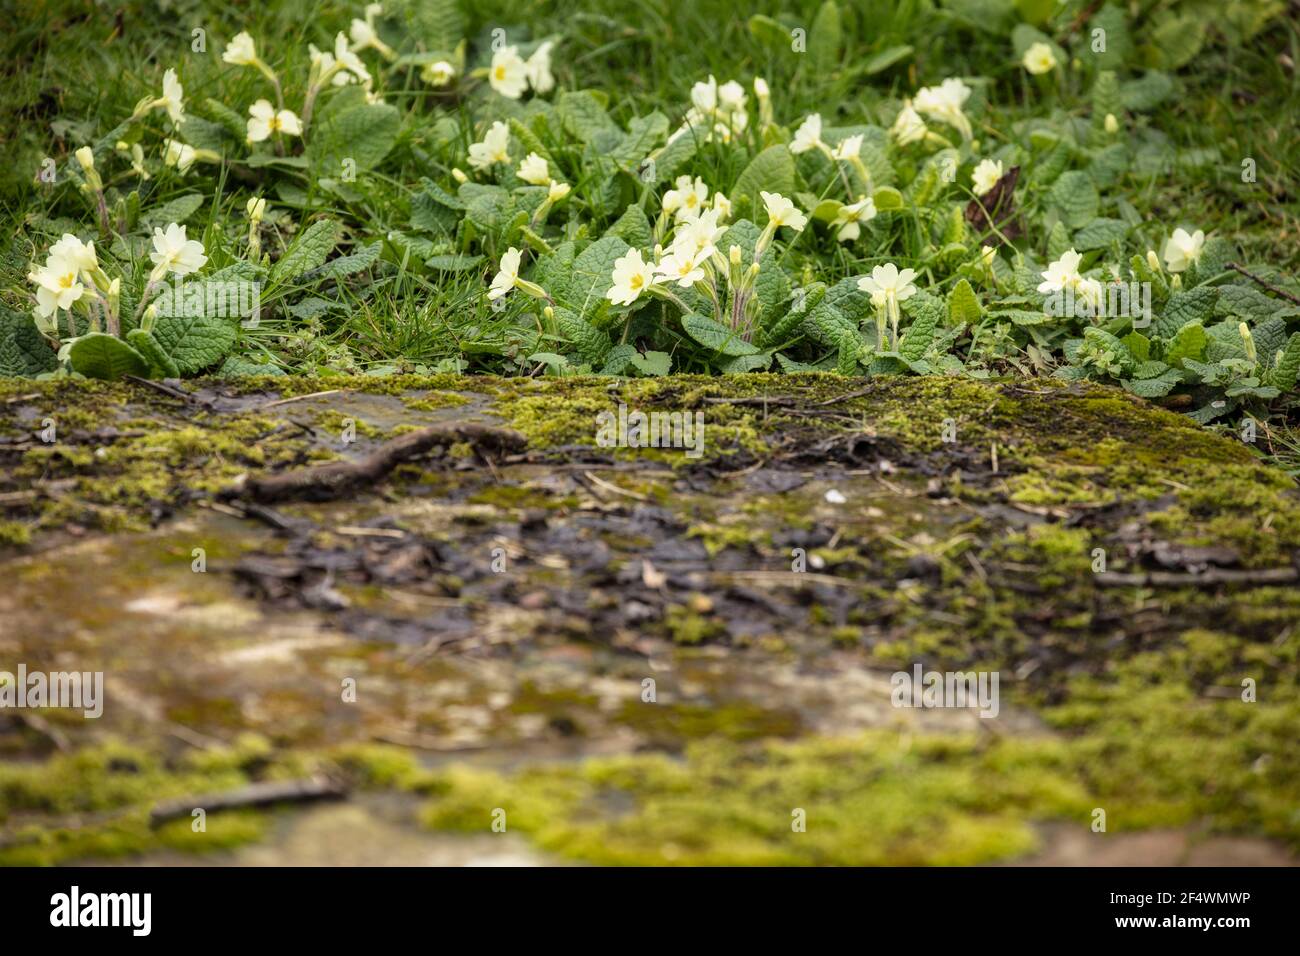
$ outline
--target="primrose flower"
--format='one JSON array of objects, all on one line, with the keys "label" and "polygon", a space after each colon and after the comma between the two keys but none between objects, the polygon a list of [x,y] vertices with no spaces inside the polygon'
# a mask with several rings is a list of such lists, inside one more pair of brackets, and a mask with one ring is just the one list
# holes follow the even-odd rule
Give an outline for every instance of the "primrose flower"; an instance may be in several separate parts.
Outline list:
[{"label": "primrose flower", "polygon": [[1046,74],[1056,67],[1057,62],[1050,44],[1040,41],[1032,44],[1025,52],[1022,58],[1022,65],[1030,73],[1036,75]]},{"label": "primrose flower", "polygon": [[690,95],[693,106],[703,114],[708,114],[718,111],[718,83],[711,73],[706,80],[697,82],[693,84]]},{"label": "primrose flower", "polygon": [[152,241],[155,251],[149,254],[155,266],[150,275],[150,283],[159,280],[168,272],[181,276],[192,273],[201,268],[207,261],[203,246],[199,241],[187,239],[185,226],[174,223],[167,225],[165,232],[162,228],[155,228]]},{"label": "primrose flower", "polygon": [[551,70],[551,51],[555,42],[548,40],[539,45],[525,63],[526,73],[528,82],[536,93],[547,93],[555,87],[555,79]]},{"label": "primrose flower", "polygon": [[1003,173],[1003,164],[999,161],[986,158],[977,165],[972,174],[973,190],[977,196],[984,196],[993,188],[1002,177]]},{"label": "primrose flower", "polygon": [[725,228],[719,225],[720,212],[716,209],[707,209],[699,214],[696,218],[685,220],[675,233],[673,245],[673,253],[688,252],[698,263],[713,255],[717,243],[725,232]]},{"label": "primrose flower", "polygon": [[796,207],[792,201],[778,194],[760,191],[760,196],[764,203],[769,219],[769,224],[772,228],[787,226],[797,231],[801,231],[807,223],[807,216]]},{"label": "primrose flower", "polygon": [[837,213],[831,227],[840,227],[836,238],[841,242],[849,242],[858,239],[861,233],[861,225],[867,223],[878,214],[872,197],[860,197],[857,202],[841,206]]},{"label": "primrose flower", "polygon": [[909,101],[905,101],[903,107],[889,131],[896,144],[901,147],[923,140],[927,133],[927,127],[918,112],[914,109]]},{"label": "primrose flower", "polygon": [[137,142],[130,147],[131,163],[133,171],[143,180],[149,180],[151,177],[144,165],[144,154],[142,146]]},{"label": "primrose flower", "polygon": [[816,148],[824,152],[828,150],[828,146],[821,139],[822,120],[819,114],[815,113],[809,115],[796,131],[794,138],[789,147],[791,152],[795,154],[800,154]]},{"label": "primrose flower", "polygon": [[835,147],[832,153],[833,158],[840,161],[856,162],[860,160],[860,152],[865,136],[858,134],[847,138]]},{"label": "primrose flower", "polygon": [[927,87],[918,91],[915,98],[915,107],[919,112],[952,126],[960,131],[964,139],[969,140],[974,136],[969,120],[961,110],[972,91],[959,78],[947,78],[938,87]]},{"label": "primrose flower", "polygon": [[510,161],[508,150],[509,146],[509,127],[504,123],[496,120],[485,135],[483,141],[469,145],[469,162],[475,169],[486,170],[496,163]]},{"label": "primrose flower", "polygon": [[700,259],[685,248],[668,253],[659,264],[655,272],[656,277],[675,282],[681,287],[686,288],[704,279],[705,273],[698,263]]},{"label": "primrose flower", "polygon": [[662,201],[663,212],[673,214],[678,221],[696,219],[707,204],[708,188],[701,178],[697,177],[692,181],[691,176],[685,175],[677,178],[675,182],[676,188],[666,192]]},{"label": "primrose flower", "polygon": [[548,186],[551,182],[547,161],[534,152],[530,152],[518,167],[517,174],[519,178],[528,183],[539,186]]},{"label": "primrose flower", "polygon": [[986,269],[991,269],[997,254],[996,248],[989,245],[982,245],[979,251],[978,258],[980,265]]},{"label": "primrose flower", "polygon": [[716,138],[723,143],[730,142],[733,134],[745,131],[749,117],[745,108],[746,96],[742,86],[733,81],[719,85],[715,77],[710,74],[707,80],[695,83],[690,92],[692,107],[688,112],[681,128],[670,138],[669,142],[691,129],[699,128],[709,138]]},{"label": "primrose flower", "polygon": [[521,250],[511,246],[501,258],[498,271],[491,283],[487,297],[492,300],[505,296],[515,287],[518,277],[521,259]]},{"label": "primrose flower", "polygon": [[441,60],[426,65],[421,72],[421,78],[432,86],[441,87],[449,85],[456,75],[455,67],[449,62],[445,60]]},{"label": "primrose flower", "polygon": [[264,141],[274,133],[296,136],[302,133],[301,123],[297,115],[286,109],[276,111],[269,101],[260,98],[249,108],[250,118],[247,122],[247,139],[249,143]]},{"label": "primrose flower", "polygon": [[[340,31],[335,38],[334,59],[338,67],[348,71],[364,84],[372,83],[372,78],[363,62],[352,50],[349,45],[349,38]],[[337,77],[334,82],[338,83]],[[343,81],[348,82],[350,78]]]},{"label": "primrose flower", "polygon": [[616,260],[612,274],[612,284],[606,295],[611,302],[620,305],[629,305],[651,286],[654,278],[653,267],[645,262],[640,251],[634,248]]},{"label": "primrose flower", "polygon": [[176,167],[180,173],[184,174],[190,169],[198,157],[197,150],[193,147],[175,140],[168,139],[165,144],[164,165],[171,167]]},{"label": "primrose flower", "polygon": [[265,198],[259,197],[251,197],[246,204],[246,212],[251,222],[257,223],[262,221],[264,217],[266,208],[266,202]]},{"label": "primrose flower", "polygon": [[49,257],[63,260],[81,273],[90,274],[95,273],[99,267],[93,241],[83,242],[72,234],[66,233],[50,248]]},{"label": "primrose flower", "polygon": [[504,47],[494,53],[489,71],[489,84],[496,92],[510,99],[519,99],[528,87],[528,66],[519,55],[514,45]]},{"label": "primrose flower", "polygon": [[760,122],[764,130],[773,124],[773,113],[770,96],[770,88],[764,77],[756,76],[753,82],[753,89],[758,102]]},{"label": "primrose flower", "polygon": [[916,272],[909,268],[900,271],[893,262],[873,267],[872,276],[859,278],[857,284],[859,290],[868,293],[877,312],[878,345],[883,348],[884,342],[884,324],[887,316],[892,327],[894,337],[896,341],[901,309],[899,304],[914,295],[917,290],[912,280],[916,277]]},{"label": "primrose flower", "polygon": [[744,111],[747,104],[747,96],[742,85],[733,80],[720,85],[717,89],[718,108],[725,113],[730,114]]},{"label": "primrose flower", "polygon": [[1189,235],[1185,229],[1177,228],[1166,243],[1163,252],[1166,268],[1171,273],[1179,273],[1184,271],[1191,265],[1198,263],[1202,257],[1205,235],[1201,229]]},{"label": "primrose flower", "polygon": [[1072,248],[1062,254],[1060,258],[1049,265],[1047,271],[1041,273],[1044,280],[1037,288],[1040,293],[1050,293],[1059,292],[1068,287],[1075,288],[1082,279],[1079,269],[1083,256]]},{"label": "primrose flower", "polygon": [[393,52],[391,48],[380,39],[373,26],[372,20],[362,20],[353,18],[349,27],[349,35],[351,42],[351,50],[355,52],[365,49],[372,48],[387,58],[391,56]]},{"label": "primrose flower", "polygon": [[718,220],[724,221],[730,218],[732,214],[732,204],[728,198],[722,192],[715,192],[712,201],[712,207],[716,212]]},{"label": "primrose flower", "polygon": [[873,304],[880,306],[903,301],[911,297],[917,290],[913,282],[917,274],[912,268],[899,270],[893,262],[874,267],[870,277],[860,277],[857,283],[859,290],[868,293],[871,297]]},{"label": "primrose flower", "polygon": [[222,54],[223,62],[234,65],[256,65],[259,60],[254,40],[248,32],[242,30],[230,40]]},{"label": "primrose flower", "polygon": [[554,181],[550,181],[549,186],[547,201],[553,204],[560,201],[568,195],[571,190],[570,185],[564,182]]},{"label": "primrose flower", "polygon": [[170,68],[164,72],[163,85],[163,96],[154,101],[154,106],[165,108],[173,123],[179,124],[183,119],[183,99],[184,91],[174,69]]},{"label": "primrose flower", "polygon": [[85,288],[78,279],[78,268],[76,263],[66,258],[51,254],[48,258],[44,266],[27,276],[36,286],[37,312],[44,319],[59,309],[68,309],[83,296]]}]

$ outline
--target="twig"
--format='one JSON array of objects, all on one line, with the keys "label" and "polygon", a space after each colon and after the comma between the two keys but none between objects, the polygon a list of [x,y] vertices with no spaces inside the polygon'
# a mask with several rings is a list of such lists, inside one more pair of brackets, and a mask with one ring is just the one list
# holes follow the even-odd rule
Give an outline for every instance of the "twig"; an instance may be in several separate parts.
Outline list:
[{"label": "twig", "polygon": [[122,376],[127,380],[154,390],[168,396],[190,404],[198,404],[210,407],[211,403],[198,398],[192,394],[181,389],[170,386],[163,382],[147,379],[132,375]]},{"label": "twig", "polygon": [[223,493],[226,498],[244,497],[262,503],[292,500],[325,500],[337,497],[359,487],[376,484],[400,464],[423,454],[435,446],[465,442],[480,448],[486,447],[498,452],[523,450],[528,443],[522,434],[508,429],[471,422],[458,424],[446,423],[410,432],[383,444],[370,455],[358,461],[342,461],[260,478],[251,478]]},{"label": "twig", "polygon": [[590,471],[585,471],[583,474],[585,478],[598,488],[608,492],[628,497],[640,501],[648,501],[649,497],[645,494],[624,489],[610,482],[604,480],[595,475]]},{"label": "twig", "polygon": [[1260,277],[1253,274],[1236,262],[1228,263],[1230,268],[1234,270],[1272,292],[1281,297],[1297,305],[1300,305],[1300,298],[1295,295],[1272,284]]},{"label": "twig", "polygon": [[333,389],[272,401],[258,406],[259,411],[291,403],[322,397],[339,393],[342,389]]},{"label": "twig", "polygon": [[1259,570],[1213,569],[1202,573],[1158,572],[1127,574],[1112,572],[1101,573],[1095,576],[1098,587],[1171,587],[1228,584],[1262,585],[1291,583],[1300,580],[1300,573],[1294,568],[1272,568]]},{"label": "twig", "polygon": [[197,796],[164,802],[156,805],[151,813],[151,825],[156,826],[170,820],[190,816],[195,808],[210,812],[251,807],[262,807],[285,802],[304,802],[328,799],[340,799],[348,796],[348,789],[341,784],[323,777],[299,780],[261,782],[231,791]]}]

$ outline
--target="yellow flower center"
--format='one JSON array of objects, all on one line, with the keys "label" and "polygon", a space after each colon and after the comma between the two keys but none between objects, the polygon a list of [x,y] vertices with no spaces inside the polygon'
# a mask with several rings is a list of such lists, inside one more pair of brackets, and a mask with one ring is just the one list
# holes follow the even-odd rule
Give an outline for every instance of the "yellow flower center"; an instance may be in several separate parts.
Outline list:
[{"label": "yellow flower center", "polygon": [[508,72],[504,66],[499,66],[494,69],[493,74],[495,79],[499,81],[505,81]]},{"label": "yellow flower center", "polygon": [[278,116],[272,116],[267,121],[269,130],[276,131],[282,129],[282,122]]},{"label": "yellow flower center", "polygon": [[641,289],[644,284],[644,277],[639,274],[634,274],[629,281],[629,288],[634,291]]},{"label": "yellow flower center", "polygon": [[58,283],[61,288],[65,289],[69,289],[74,285],[76,276],[74,272],[69,272],[59,277]]}]

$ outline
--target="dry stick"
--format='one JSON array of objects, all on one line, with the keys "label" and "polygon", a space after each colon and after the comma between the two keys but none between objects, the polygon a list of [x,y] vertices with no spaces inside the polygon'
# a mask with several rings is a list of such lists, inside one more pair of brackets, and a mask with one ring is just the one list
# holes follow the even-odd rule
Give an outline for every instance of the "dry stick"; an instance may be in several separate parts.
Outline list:
[{"label": "dry stick", "polygon": [[1229,569],[1211,570],[1201,573],[1161,572],[1126,574],[1107,572],[1096,575],[1095,580],[1099,587],[1169,587],[1228,584],[1264,585],[1289,583],[1300,580],[1300,572],[1295,568],[1272,568],[1257,570],[1233,570]]},{"label": "dry stick", "polygon": [[1260,277],[1253,274],[1239,264],[1233,262],[1228,264],[1230,268],[1234,270],[1272,292],[1278,295],[1297,305],[1300,305],[1300,298],[1293,294],[1272,284]]},{"label": "dry stick", "polygon": [[262,807],[285,802],[304,802],[317,800],[346,798],[348,791],[342,784],[322,777],[308,779],[285,781],[271,781],[252,784],[232,791],[202,795],[164,802],[155,806],[151,813],[151,825],[156,826],[169,820],[191,816],[195,808],[210,812],[251,807]]},{"label": "dry stick", "polygon": [[462,442],[497,452],[515,452],[523,450],[528,443],[523,435],[512,430],[478,423],[444,423],[408,433],[385,443],[370,455],[358,461],[333,462],[323,465],[265,477],[247,479],[242,486],[229,489],[225,496],[247,498],[264,503],[299,499],[322,500],[340,496],[357,487],[373,485],[382,479],[399,464],[420,456],[436,446]]}]

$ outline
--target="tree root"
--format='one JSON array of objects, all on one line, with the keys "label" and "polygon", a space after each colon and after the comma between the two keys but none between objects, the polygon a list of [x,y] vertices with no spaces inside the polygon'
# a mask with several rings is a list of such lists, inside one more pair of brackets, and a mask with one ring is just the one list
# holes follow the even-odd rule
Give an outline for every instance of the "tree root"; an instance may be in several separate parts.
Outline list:
[{"label": "tree root", "polygon": [[408,433],[385,443],[368,456],[357,461],[336,462],[294,471],[247,479],[240,485],[225,491],[223,498],[242,498],[264,503],[294,500],[320,501],[339,497],[355,489],[376,484],[398,465],[420,456],[435,446],[466,442],[481,451],[485,449],[498,453],[517,452],[526,448],[527,442],[523,435],[512,430],[478,423],[438,424]]},{"label": "tree root", "polygon": [[269,806],[277,803],[298,802],[345,798],[348,794],[347,788],[337,782],[321,777],[301,780],[275,781],[255,783],[236,790],[173,800],[157,804],[151,812],[150,823],[154,826],[175,819],[190,817],[195,809],[201,809],[206,813],[232,809]]}]

